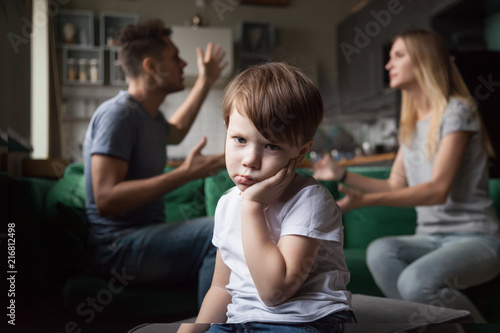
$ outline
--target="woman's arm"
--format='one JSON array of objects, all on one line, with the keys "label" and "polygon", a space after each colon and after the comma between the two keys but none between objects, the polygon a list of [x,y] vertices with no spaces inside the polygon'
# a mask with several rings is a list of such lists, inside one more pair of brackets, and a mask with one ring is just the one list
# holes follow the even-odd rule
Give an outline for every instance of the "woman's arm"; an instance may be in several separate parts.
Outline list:
[{"label": "woman's arm", "polygon": [[364,193],[344,187],[340,187],[341,192],[346,193],[346,197],[338,201],[338,203],[344,213],[349,210],[356,208],[367,206],[383,205],[388,206],[404,206],[408,207],[443,204],[446,200],[456,175],[469,137],[471,132],[460,131],[449,134],[443,138],[436,154],[431,179],[427,182],[415,186],[396,189],[391,191],[375,193]]},{"label": "woman's arm", "polygon": [[323,158],[314,165],[314,178],[321,180],[330,180],[339,181],[343,178],[344,184],[357,189],[363,192],[368,193],[383,192],[402,188],[407,186],[403,162],[401,149],[399,149],[393,164],[390,177],[387,179],[378,179],[367,177],[348,171],[337,164],[329,154],[325,154]]}]

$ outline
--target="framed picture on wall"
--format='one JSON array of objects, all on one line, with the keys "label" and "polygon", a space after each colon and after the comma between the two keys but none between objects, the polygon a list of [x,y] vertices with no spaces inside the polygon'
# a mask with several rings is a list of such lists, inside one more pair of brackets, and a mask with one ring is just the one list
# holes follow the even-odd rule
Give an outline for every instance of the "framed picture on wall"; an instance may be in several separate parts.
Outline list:
[{"label": "framed picture on wall", "polygon": [[269,54],[271,51],[271,49],[274,45],[274,27],[271,23],[251,22],[242,22],[242,47],[244,52],[250,52],[256,54]]},{"label": "framed picture on wall", "polygon": [[288,0],[242,0],[241,4],[252,4],[269,5],[282,6],[287,4]]}]

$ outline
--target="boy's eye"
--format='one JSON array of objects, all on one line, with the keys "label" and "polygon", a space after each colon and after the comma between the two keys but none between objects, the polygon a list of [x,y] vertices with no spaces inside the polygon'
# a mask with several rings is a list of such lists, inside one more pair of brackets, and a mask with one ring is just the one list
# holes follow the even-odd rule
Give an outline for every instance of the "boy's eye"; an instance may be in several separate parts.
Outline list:
[{"label": "boy's eye", "polygon": [[246,143],[246,140],[244,138],[240,137],[235,137],[234,139],[236,143],[242,144]]},{"label": "boy's eye", "polygon": [[280,148],[279,146],[272,144],[267,144],[266,147],[267,149],[272,150],[279,150]]}]

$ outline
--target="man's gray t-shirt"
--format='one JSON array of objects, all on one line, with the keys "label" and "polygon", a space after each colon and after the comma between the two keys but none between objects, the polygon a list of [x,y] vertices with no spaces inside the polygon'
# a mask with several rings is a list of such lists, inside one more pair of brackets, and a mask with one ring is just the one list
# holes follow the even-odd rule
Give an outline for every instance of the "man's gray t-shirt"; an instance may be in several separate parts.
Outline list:
[{"label": "man's gray t-shirt", "polygon": [[[481,138],[481,129],[479,119],[466,104],[456,99],[451,99],[444,113],[440,127],[437,148],[445,136],[455,132],[462,131],[473,132],[468,141],[457,173],[446,201],[443,205],[423,206],[416,207],[418,220],[417,233],[471,233],[488,234],[499,237],[499,225],[492,206],[492,202],[488,195],[488,186],[487,153]],[[416,123],[415,131],[409,146],[402,145],[403,159],[408,186],[413,186],[430,181],[432,177],[434,158],[428,159],[426,142],[430,119],[428,118]]]},{"label": "man's gray t-shirt", "polygon": [[148,178],[163,174],[166,163],[166,148],[169,125],[160,111],[154,119],[132,96],[125,91],[121,91],[118,95],[102,104],[96,111],[90,122],[85,138],[84,147],[87,216],[89,221],[89,244],[105,243],[136,229],[149,225],[164,222],[165,216],[163,202],[161,198],[136,209],[113,217],[103,217],[99,216],[94,199],[92,182],[91,165],[91,158],[93,154],[100,154],[120,159],[128,163],[128,170],[124,180],[134,180]]}]

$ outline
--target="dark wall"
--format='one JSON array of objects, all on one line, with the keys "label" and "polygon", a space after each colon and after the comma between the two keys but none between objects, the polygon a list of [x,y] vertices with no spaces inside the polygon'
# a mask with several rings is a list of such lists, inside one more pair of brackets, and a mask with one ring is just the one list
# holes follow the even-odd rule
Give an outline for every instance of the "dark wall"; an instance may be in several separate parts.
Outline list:
[{"label": "dark wall", "polygon": [[30,48],[30,34],[33,30],[36,34],[36,26],[32,31],[31,16],[31,0],[10,0],[8,1],[2,1],[0,7],[0,34],[3,38],[0,38],[0,63],[2,67],[0,78],[0,129],[7,132],[7,128],[11,128],[26,138],[30,137]]}]

